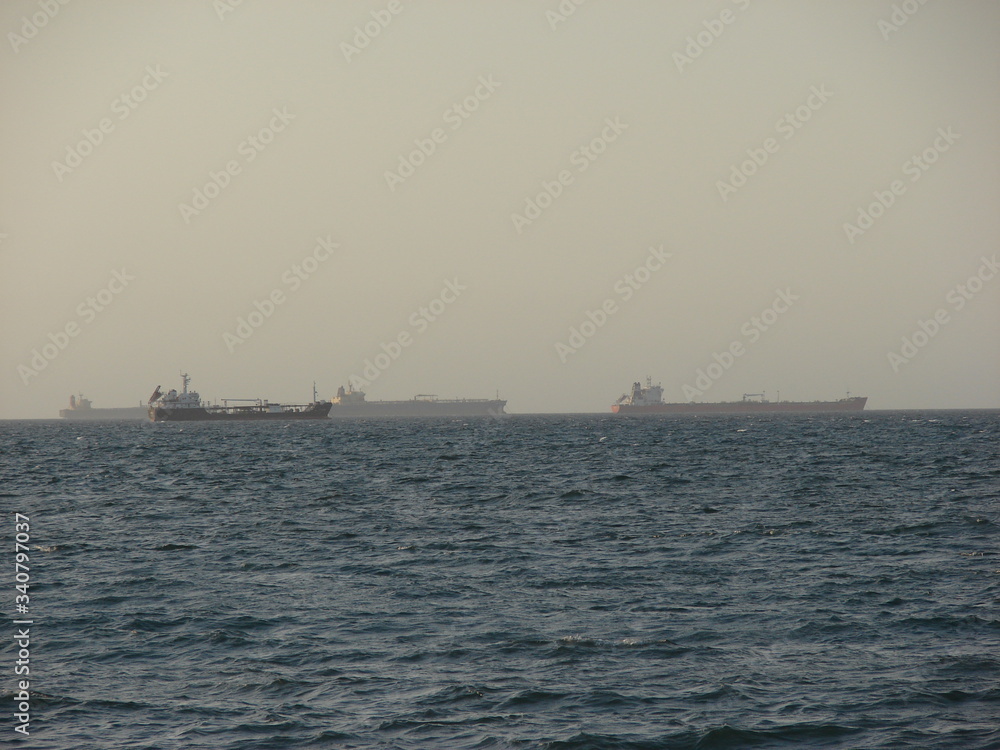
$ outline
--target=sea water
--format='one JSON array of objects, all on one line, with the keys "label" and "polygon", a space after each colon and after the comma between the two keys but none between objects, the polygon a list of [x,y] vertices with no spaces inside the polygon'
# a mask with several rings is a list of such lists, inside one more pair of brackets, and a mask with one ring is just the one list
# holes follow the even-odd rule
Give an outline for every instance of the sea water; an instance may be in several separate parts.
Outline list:
[{"label": "sea water", "polygon": [[[603,415],[214,424],[0,422],[0,502],[5,625],[0,722],[3,742],[33,748],[561,748],[1000,748],[1000,415],[996,412],[866,412],[857,414],[623,418]],[[30,619],[30,725],[18,733],[15,631],[14,619]],[[15,512],[29,519],[30,602],[15,611]]]}]

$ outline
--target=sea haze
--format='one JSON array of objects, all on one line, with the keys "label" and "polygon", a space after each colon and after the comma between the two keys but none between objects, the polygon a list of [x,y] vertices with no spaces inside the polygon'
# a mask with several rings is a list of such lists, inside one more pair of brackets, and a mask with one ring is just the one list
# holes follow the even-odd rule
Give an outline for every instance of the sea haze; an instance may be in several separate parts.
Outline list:
[{"label": "sea haze", "polygon": [[[205,424],[0,422],[0,493],[5,509],[31,517],[32,748],[561,748],[979,748],[1000,747],[1000,699],[998,526],[1000,415],[996,412],[880,412],[849,415],[629,418],[598,415],[412,420]],[[5,669],[3,731],[10,735],[11,669]],[[10,639],[4,640],[4,663],[12,664]]]}]

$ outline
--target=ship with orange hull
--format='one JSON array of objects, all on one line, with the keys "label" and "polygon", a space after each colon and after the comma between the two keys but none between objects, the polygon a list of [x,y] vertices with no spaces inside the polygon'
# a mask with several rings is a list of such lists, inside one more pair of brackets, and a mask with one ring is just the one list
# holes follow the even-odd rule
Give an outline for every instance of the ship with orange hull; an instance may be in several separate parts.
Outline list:
[{"label": "ship with orange hull", "polygon": [[865,407],[868,397],[848,397],[834,401],[797,402],[793,401],[768,401],[764,394],[744,394],[742,401],[705,403],[694,402],[678,403],[666,403],[662,401],[662,387],[658,384],[654,386],[647,377],[646,387],[635,381],[630,394],[623,394],[611,408],[613,413],[624,415],[681,414],[734,414],[788,412],[797,413],[820,412],[851,412],[862,411]]}]

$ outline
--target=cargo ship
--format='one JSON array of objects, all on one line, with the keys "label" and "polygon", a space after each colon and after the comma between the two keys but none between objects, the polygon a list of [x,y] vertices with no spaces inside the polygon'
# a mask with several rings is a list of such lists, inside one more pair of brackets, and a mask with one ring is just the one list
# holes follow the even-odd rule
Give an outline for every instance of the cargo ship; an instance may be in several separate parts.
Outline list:
[{"label": "cargo ship", "polygon": [[409,400],[385,401],[366,401],[366,393],[341,386],[332,400],[331,417],[448,417],[497,416],[505,414],[504,409],[507,402],[502,399],[439,399],[436,395],[420,394]]},{"label": "cargo ship", "polygon": [[93,407],[91,401],[81,394],[78,396],[70,395],[69,408],[59,410],[59,418],[74,420],[142,420],[148,418],[148,408],[141,403],[134,407],[120,407],[98,408]]},{"label": "cargo ship", "polygon": [[849,397],[833,401],[815,401],[807,402],[779,401],[768,401],[764,394],[744,394],[742,401],[707,403],[690,402],[684,403],[666,403],[662,401],[662,387],[651,383],[648,377],[644,388],[639,382],[634,382],[631,393],[622,395],[611,408],[612,413],[626,415],[672,414],[730,414],[784,412],[840,412],[863,411],[868,397]]},{"label": "cargo ship", "polygon": [[155,422],[178,421],[294,420],[326,419],[332,403],[317,400],[315,383],[313,387],[313,402],[302,405],[293,405],[274,403],[260,399],[222,399],[222,405],[213,405],[201,401],[199,393],[188,389],[190,378],[187,373],[182,373],[183,389],[179,394],[175,388],[164,394],[158,385],[148,402],[148,418]]}]

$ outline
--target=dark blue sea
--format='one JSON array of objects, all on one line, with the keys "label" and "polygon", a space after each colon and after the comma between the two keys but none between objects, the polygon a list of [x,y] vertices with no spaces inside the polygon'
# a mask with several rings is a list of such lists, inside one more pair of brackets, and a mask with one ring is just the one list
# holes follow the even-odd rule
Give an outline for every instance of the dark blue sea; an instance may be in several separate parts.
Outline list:
[{"label": "dark blue sea", "polygon": [[[1000,748],[1000,412],[868,412],[851,415],[621,418],[599,415],[424,420],[203,424],[0,422],[4,634],[0,744],[30,748],[194,748],[240,750],[291,748],[511,748],[652,750],[658,748]],[[15,732],[14,618],[30,617],[30,737]],[[30,604],[26,615],[14,610],[14,512],[30,517]]]}]

